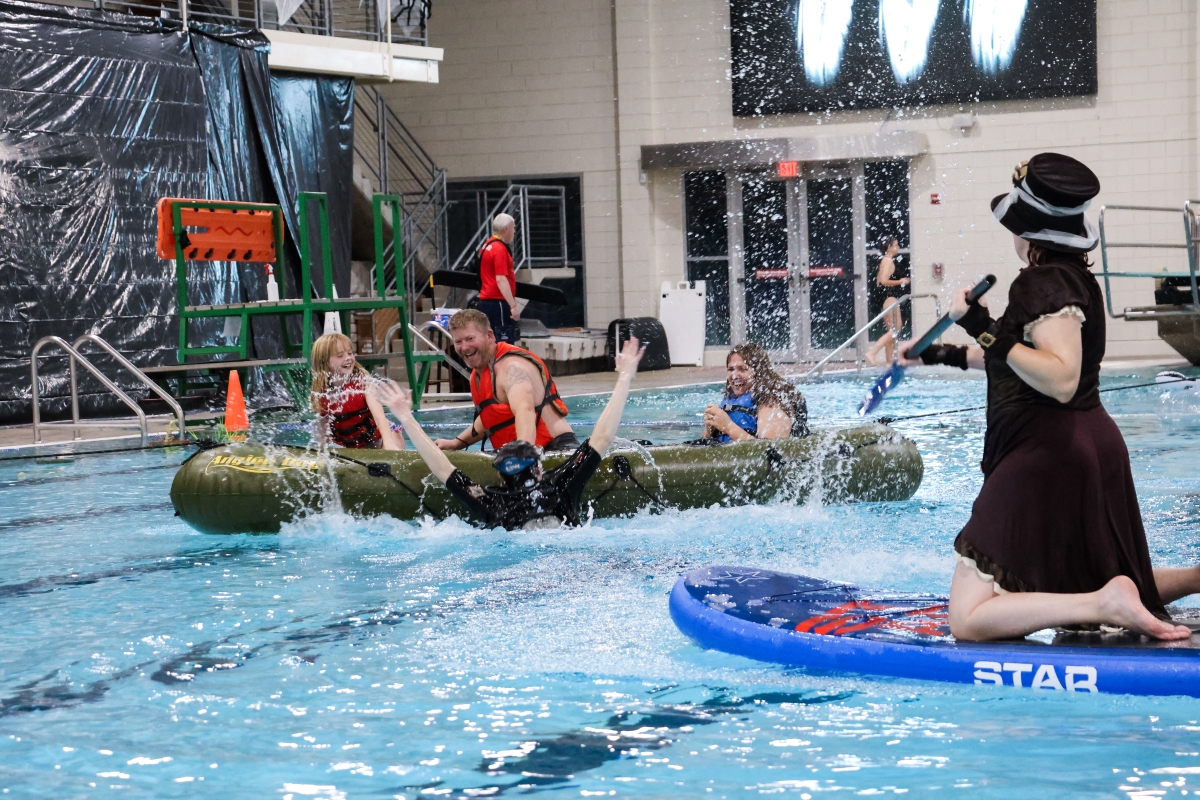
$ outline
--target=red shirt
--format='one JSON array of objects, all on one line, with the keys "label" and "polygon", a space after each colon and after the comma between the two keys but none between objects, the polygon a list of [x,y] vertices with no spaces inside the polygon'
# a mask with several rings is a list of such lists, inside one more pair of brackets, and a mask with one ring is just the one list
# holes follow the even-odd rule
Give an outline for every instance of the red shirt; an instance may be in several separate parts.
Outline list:
[{"label": "red shirt", "polygon": [[502,276],[507,279],[509,288],[515,292],[515,279],[512,256],[504,242],[493,236],[484,245],[481,252],[480,269],[480,275],[481,287],[478,299],[485,300],[504,300],[497,284],[497,279]]}]

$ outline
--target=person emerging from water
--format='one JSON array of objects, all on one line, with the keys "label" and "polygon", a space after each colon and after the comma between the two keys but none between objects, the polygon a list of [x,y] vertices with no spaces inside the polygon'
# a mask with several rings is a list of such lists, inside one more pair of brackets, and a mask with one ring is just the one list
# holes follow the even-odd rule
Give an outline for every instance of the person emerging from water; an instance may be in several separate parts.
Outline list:
[{"label": "person emerging from water", "polygon": [[775,371],[764,348],[757,344],[742,344],[734,347],[726,359],[727,378],[724,396],[720,403],[707,406],[704,413],[705,437],[723,442],[808,436],[806,401],[801,392]]},{"label": "person emerging from water", "polygon": [[464,310],[453,315],[448,323],[456,353],[471,370],[470,388],[476,416],[470,427],[452,439],[438,439],[435,444],[442,450],[460,450],[487,438],[495,450],[515,440],[530,442],[548,451],[573,449],[580,443],[566,419],[568,408],[559,396],[548,368],[539,357],[525,349],[497,340],[486,315],[477,310]]},{"label": "person emerging from water", "polygon": [[614,440],[632,381],[644,351],[636,338],[630,338],[616,358],[617,381],[611,396],[590,437],[561,465],[546,473],[542,467],[542,450],[526,441],[515,440],[504,445],[496,452],[493,464],[504,480],[504,488],[479,485],[455,467],[440,448],[427,436],[413,417],[410,392],[389,381],[375,388],[379,398],[403,424],[416,449],[432,472],[468,509],[473,522],[490,528],[525,529],[581,524],[580,510],[582,493],[601,462],[604,453]]},{"label": "person emerging from water", "polygon": [[312,375],[311,402],[313,410],[317,414],[316,435],[318,446],[323,449],[331,443],[344,448],[399,450],[405,449],[403,440],[388,421],[381,405],[366,389],[370,375],[355,359],[352,340],[339,332],[320,336],[313,344],[311,356]]},{"label": "person emerging from water", "polygon": [[[1200,591],[1200,568],[1153,568],[1125,442],[1099,397],[1100,369],[1106,343],[1104,298],[1085,254],[1097,246],[1098,234],[1083,212],[1101,189],[1097,176],[1081,162],[1062,154],[1042,153],[1017,166],[1011,191],[992,200],[994,218],[1012,232],[1015,251],[1023,266],[1010,287],[1006,311],[993,320],[984,301],[967,305],[967,288],[956,292],[949,314],[977,342],[977,346],[939,345],[920,354],[923,362],[985,369],[988,383],[987,425],[981,466],[985,477],[968,522],[955,539],[956,562],[948,608],[951,632],[959,639],[978,641],[1021,637],[1045,628],[1113,624],[1160,640],[1188,639],[1189,628],[1173,624],[1164,604]],[[918,364],[903,356],[902,365]]]}]

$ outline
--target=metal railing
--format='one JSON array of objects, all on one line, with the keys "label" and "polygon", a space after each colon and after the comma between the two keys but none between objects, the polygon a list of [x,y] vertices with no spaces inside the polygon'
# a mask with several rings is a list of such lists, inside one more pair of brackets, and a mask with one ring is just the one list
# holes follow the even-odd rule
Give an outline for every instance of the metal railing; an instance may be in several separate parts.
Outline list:
[{"label": "metal railing", "polygon": [[[934,293],[912,295],[910,294],[902,295],[895,303],[883,310],[863,326],[844,342],[828,354],[809,370],[801,376],[804,380],[817,374],[836,356],[848,347],[853,344],[873,326],[888,314],[899,309],[906,302],[910,304],[916,299],[924,299],[933,298],[935,305],[935,316],[940,318],[941,314],[940,305],[940,296]],[[856,357],[856,363],[861,363],[861,357]]]},{"label": "metal railing", "polygon": [[[45,336],[35,344],[31,352],[31,388],[33,411],[32,423],[35,444],[42,442],[41,429],[56,424],[70,424],[73,429],[73,439],[81,440],[80,428],[86,426],[102,426],[111,427],[127,424],[119,420],[80,420],[76,363],[82,364],[100,383],[134,411],[141,434],[141,446],[148,446],[148,425],[145,413],[129,395],[103,373],[78,350],[83,343],[92,343],[98,345],[131,375],[168,403],[176,417],[180,439],[185,435],[185,418],[181,407],[174,399],[104,340],[94,334],[85,334],[76,339],[73,346],[59,336]],[[72,413],[72,423],[42,423],[40,413],[40,388],[38,374],[38,356],[41,348],[52,343],[67,353],[70,359],[69,367]]]},{"label": "metal railing", "polygon": [[[1117,314],[1113,309],[1110,278],[1189,278],[1193,307],[1200,306],[1200,292],[1197,280],[1197,246],[1200,242],[1200,230],[1193,204],[1200,201],[1190,200],[1183,205],[1182,212],[1185,236],[1185,243],[1151,242],[1109,242],[1106,227],[1106,211],[1133,211],[1176,214],[1182,213],[1179,208],[1126,205],[1109,205],[1101,207],[1099,215],[1099,229],[1102,271],[1104,282],[1107,311],[1111,317],[1121,319],[1139,311],[1143,317],[1151,315],[1156,318],[1187,316],[1197,316],[1198,310],[1194,307],[1190,310],[1164,311],[1140,308],[1128,308]],[[1108,253],[1109,249],[1186,249],[1189,269],[1187,273],[1110,271]]]},{"label": "metal railing", "polygon": [[[365,0],[358,2],[347,0],[304,0],[296,5],[289,15],[281,18],[274,0],[98,0],[89,3],[49,0],[74,7],[89,6],[105,11],[180,20],[186,30],[191,22],[202,22],[372,41],[427,46],[427,24],[431,0]],[[390,5],[390,13],[379,13]]]},{"label": "metal railing", "polygon": [[[387,103],[381,93],[369,86],[359,85],[355,93],[355,115],[354,152],[368,179],[380,193],[400,195],[405,212],[401,233],[404,250],[405,293],[410,297],[415,296],[418,265],[427,275],[447,267],[448,251],[446,171],[437,165]],[[386,288],[396,292],[395,275],[388,274]],[[384,263],[392,263],[390,240],[386,247]],[[410,304],[410,323],[416,305]]]},{"label": "metal railing", "polygon": [[499,213],[507,213],[516,221],[516,234],[511,247],[515,270],[562,267],[568,265],[565,187],[527,184],[511,184],[481,217],[482,221],[449,269],[456,270],[464,269],[491,234],[492,221]]}]

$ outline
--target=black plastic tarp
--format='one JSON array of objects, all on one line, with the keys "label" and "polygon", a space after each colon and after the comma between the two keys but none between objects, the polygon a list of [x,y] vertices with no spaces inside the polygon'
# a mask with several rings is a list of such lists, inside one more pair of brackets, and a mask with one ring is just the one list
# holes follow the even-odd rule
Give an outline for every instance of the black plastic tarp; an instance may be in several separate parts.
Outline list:
[{"label": "black plastic tarp", "polygon": [[[59,335],[71,342],[82,333],[97,333],[141,367],[176,362],[178,322],[174,263],[157,258],[155,204],[163,196],[285,202],[291,273],[298,277],[296,194],[299,190],[329,191],[335,281],[344,295],[349,283],[349,213],[351,192],[353,80],[315,76],[270,75],[267,65],[268,42],[257,32],[194,23],[185,35],[176,21],[0,0],[0,422],[28,421],[30,414],[29,350],[43,335]],[[264,298],[265,277],[259,264],[189,263],[189,299],[194,305]],[[42,359],[40,387],[45,415],[63,414],[69,406],[65,358]],[[252,345],[257,358],[283,356],[278,321],[255,322]],[[87,382],[80,404],[86,415],[119,409],[114,399]],[[192,343],[225,343],[220,320],[193,323]]]}]

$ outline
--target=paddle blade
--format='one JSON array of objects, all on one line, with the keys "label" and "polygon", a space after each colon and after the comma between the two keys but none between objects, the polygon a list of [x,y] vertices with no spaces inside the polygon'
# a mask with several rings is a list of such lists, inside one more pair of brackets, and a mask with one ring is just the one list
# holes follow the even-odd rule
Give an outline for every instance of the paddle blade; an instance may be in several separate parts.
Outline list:
[{"label": "paddle blade", "polygon": [[880,404],[888,392],[902,381],[904,376],[904,368],[897,363],[893,363],[891,367],[880,376],[870,391],[864,398],[858,409],[858,416],[863,417],[875,410]]}]

